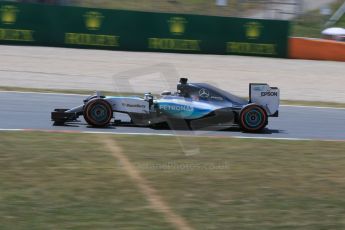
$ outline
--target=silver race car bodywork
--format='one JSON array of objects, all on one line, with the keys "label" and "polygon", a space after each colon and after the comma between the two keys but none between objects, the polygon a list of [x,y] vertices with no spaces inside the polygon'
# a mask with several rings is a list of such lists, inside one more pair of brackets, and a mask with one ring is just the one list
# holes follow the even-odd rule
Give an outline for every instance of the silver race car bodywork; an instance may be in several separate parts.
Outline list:
[{"label": "silver race car bodywork", "polygon": [[[208,84],[202,83],[188,83],[186,78],[181,78],[180,82],[177,86],[177,93],[164,92],[160,98],[154,98],[154,96],[148,93],[141,97],[134,96],[128,97],[102,96],[99,92],[85,99],[83,104],[71,109],[56,109],[51,115],[52,120],[59,125],[76,120],[79,116],[83,116],[87,123],[93,126],[100,127],[104,127],[111,124],[118,125],[149,126],[151,127],[163,124],[167,124],[173,129],[180,125],[176,125],[178,121],[183,123],[185,127],[195,129],[213,126],[221,127],[238,126],[245,131],[255,132],[263,129],[268,124],[268,117],[277,117],[279,108],[280,94],[279,89],[275,87],[270,87],[266,84],[256,83],[249,84],[249,101],[243,99]],[[131,120],[130,122],[124,122],[115,118],[113,123],[110,122],[114,117],[114,112],[128,114]]]}]

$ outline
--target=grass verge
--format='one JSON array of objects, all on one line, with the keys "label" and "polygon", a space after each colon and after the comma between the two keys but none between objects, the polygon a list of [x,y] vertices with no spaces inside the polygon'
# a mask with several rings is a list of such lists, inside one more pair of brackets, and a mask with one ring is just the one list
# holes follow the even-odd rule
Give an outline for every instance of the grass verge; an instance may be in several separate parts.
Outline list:
[{"label": "grass verge", "polygon": [[[121,147],[123,152],[133,164],[158,192],[177,214],[183,216],[194,229],[302,229],[344,229],[345,194],[345,167],[344,142],[296,141],[244,140],[225,138],[190,137],[179,141],[175,138],[164,137],[112,136],[104,135]],[[160,214],[151,209],[136,185],[129,178],[122,166],[99,140],[101,136],[81,134],[62,134],[31,132],[0,133],[0,202],[0,222],[3,229],[43,229],[172,229]],[[180,142],[185,143],[184,149],[194,148],[197,154],[188,156],[182,150]]]},{"label": "grass verge", "polygon": [[170,229],[159,214],[152,211],[142,195],[138,193],[135,185],[128,182],[128,178],[114,159],[92,136],[85,136],[58,134],[26,133],[0,133],[0,166],[1,170],[0,177],[0,217],[1,229],[29,229],[147,229],[143,223],[151,229]]},{"label": "grass verge", "polygon": [[103,8],[115,9],[134,10],[152,12],[177,13],[198,14],[204,15],[227,16],[234,16],[247,10],[255,9],[259,9],[263,7],[263,4],[257,3],[255,1],[245,2],[228,1],[226,6],[217,6],[215,1],[203,0],[143,0],[139,1],[135,0],[117,1],[113,1],[108,0],[95,3],[94,1],[88,0],[84,0],[80,1],[77,1],[77,4],[81,6]]},{"label": "grass verge", "polygon": [[[94,94],[94,91],[86,90],[76,90],[70,89],[72,90],[60,89],[48,89],[30,88],[14,87],[0,86],[0,91],[11,91],[30,92],[51,93],[57,93],[78,94],[89,95]],[[331,107],[341,108],[345,108],[345,104],[343,103],[330,102],[314,101],[304,101],[300,100],[296,101],[292,100],[282,100],[281,103],[283,105],[291,105],[310,106]],[[142,93],[137,93],[117,92],[103,91],[101,92],[105,95],[123,96],[136,95],[142,95]]]}]

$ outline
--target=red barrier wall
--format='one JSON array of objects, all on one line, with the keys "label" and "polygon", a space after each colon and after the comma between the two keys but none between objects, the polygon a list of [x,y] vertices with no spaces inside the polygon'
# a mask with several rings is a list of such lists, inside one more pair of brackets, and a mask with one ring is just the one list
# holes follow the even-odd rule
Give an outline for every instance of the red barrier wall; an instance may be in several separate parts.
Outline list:
[{"label": "red barrier wall", "polygon": [[289,58],[296,59],[305,59],[320,60],[341,61],[345,61],[345,42],[340,42],[323,39],[299,38],[289,38]]}]

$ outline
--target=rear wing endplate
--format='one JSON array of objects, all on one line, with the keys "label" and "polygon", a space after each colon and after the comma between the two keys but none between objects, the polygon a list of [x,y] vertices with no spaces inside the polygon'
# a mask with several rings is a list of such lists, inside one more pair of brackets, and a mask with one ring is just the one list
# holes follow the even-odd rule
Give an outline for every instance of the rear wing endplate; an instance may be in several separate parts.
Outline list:
[{"label": "rear wing endplate", "polygon": [[266,111],[269,116],[277,116],[278,114],[279,107],[280,101],[280,92],[279,88],[275,87],[270,87],[268,84],[264,83],[250,83],[249,86],[249,101],[250,103],[254,103],[262,106]]}]

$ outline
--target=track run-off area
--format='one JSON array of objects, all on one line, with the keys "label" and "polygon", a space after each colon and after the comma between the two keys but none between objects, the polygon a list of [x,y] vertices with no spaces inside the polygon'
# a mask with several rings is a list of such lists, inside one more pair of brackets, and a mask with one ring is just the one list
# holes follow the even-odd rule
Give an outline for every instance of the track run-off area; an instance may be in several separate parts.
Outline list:
[{"label": "track run-off area", "polygon": [[237,138],[279,139],[294,140],[316,140],[345,141],[345,108],[310,107],[308,106],[280,106],[280,117],[276,118],[270,118],[266,130],[262,133],[251,134],[242,132],[238,130],[216,131],[190,131],[158,130],[149,128],[135,127],[113,127],[98,129],[89,127],[84,120],[80,116],[80,122],[73,123],[63,126],[54,126],[50,118],[50,113],[56,108],[71,108],[81,104],[86,95],[49,93],[19,92],[8,92],[4,91],[0,93],[0,103],[2,107],[0,114],[0,131],[17,131],[34,130],[52,132],[72,132],[95,133],[118,134],[143,135],[182,136],[230,137]]}]

